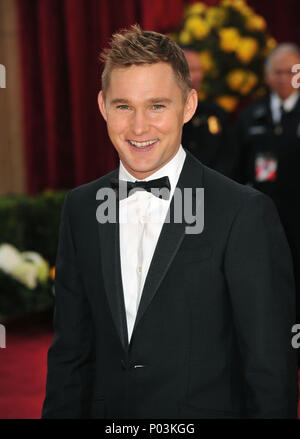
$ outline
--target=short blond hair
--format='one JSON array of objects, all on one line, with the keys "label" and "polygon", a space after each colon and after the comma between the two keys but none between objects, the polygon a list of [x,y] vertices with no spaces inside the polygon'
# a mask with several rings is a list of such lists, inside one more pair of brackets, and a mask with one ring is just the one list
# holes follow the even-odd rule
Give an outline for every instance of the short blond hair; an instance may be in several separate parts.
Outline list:
[{"label": "short blond hair", "polygon": [[113,35],[108,48],[104,49],[100,55],[100,60],[105,63],[104,69],[102,75],[102,90],[104,97],[109,85],[110,75],[114,68],[127,67],[133,65],[154,64],[160,62],[168,63],[172,68],[179,86],[182,89],[184,101],[192,87],[189,69],[183,50],[173,41],[165,35],[152,31],[143,31],[138,24],[134,24],[130,30],[124,29]]}]

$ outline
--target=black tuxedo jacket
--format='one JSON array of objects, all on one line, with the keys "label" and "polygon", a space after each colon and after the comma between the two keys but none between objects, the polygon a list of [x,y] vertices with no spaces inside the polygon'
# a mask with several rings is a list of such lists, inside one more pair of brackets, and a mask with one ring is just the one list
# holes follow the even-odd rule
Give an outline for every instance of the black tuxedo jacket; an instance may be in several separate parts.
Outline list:
[{"label": "black tuxedo jacket", "polygon": [[198,235],[185,234],[186,224],[172,221],[163,225],[144,287],[130,343],[128,341],[120,264],[118,223],[99,224],[96,219],[96,210],[100,202],[96,198],[97,189],[109,186],[109,178],[118,176],[118,169],[97,180],[69,191],[66,196],[63,208],[57,257],[55,287],[54,339],[48,353],[48,368],[46,394],[42,412],[42,418],[152,418],[297,417],[297,354],[291,345],[291,328],[294,323],[294,282],[289,248],[273,202],[266,196],[253,189],[239,184],[206,167],[186,151],[187,155],[178,183],[178,188],[204,188],[204,230]]}]

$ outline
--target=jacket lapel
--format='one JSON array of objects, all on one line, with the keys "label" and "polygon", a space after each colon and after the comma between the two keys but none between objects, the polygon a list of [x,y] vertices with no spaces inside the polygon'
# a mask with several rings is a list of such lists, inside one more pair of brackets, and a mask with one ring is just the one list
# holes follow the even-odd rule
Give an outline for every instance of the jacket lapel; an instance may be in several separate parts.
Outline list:
[{"label": "jacket lapel", "polygon": [[[119,239],[119,204],[117,201],[116,206],[116,223],[107,222],[103,224],[97,222],[100,245],[102,268],[105,290],[114,323],[122,345],[125,350],[128,348],[128,339],[126,315],[121,272],[120,252]],[[118,169],[111,173],[110,177],[118,178]],[[108,179],[107,184],[102,187],[111,187]],[[96,205],[100,204],[98,200]]]},{"label": "jacket lapel", "polygon": [[[155,250],[144,285],[138,310],[134,326],[131,340],[133,339],[136,327],[149,306],[157,291],[161,282],[165,276],[172,261],[175,256],[180,245],[184,237],[185,231],[185,223],[175,223],[171,221],[168,223],[164,223]],[[172,211],[174,204],[174,198],[170,204],[170,211]]]}]

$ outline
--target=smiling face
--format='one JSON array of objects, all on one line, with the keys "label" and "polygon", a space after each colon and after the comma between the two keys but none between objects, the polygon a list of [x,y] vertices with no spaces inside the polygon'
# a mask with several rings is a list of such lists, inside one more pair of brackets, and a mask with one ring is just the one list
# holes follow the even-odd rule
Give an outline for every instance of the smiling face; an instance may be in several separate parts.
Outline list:
[{"label": "smiling face", "polygon": [[153,64],[134,65],[123,68],[114,68],[110,75],[109,85],[104,98],[102,91],[99,93],[98,100],[100,111],[107,123],[108,134],[124,166],[128,172],[138,179],[146,178],[159,169],[172,159],[178,151],[181,142],[182,128],[183,124],[192,118],[197,105],[197,94],[195,90],[190,91],[185,101],[181,90],[171,66],[163,61]]}]

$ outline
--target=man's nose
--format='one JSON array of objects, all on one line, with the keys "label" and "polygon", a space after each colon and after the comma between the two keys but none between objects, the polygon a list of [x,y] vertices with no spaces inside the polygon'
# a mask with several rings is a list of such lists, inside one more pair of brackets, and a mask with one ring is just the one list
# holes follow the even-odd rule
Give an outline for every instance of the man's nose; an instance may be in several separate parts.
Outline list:
[{"label": "man's nose", "polygon": [[131,128],[132,132],[136,135],[140,135],[146,132],[147,132],[149,125],[148,119],[146,114],[141,110],[136,110],[132,118],[131,124]]}]

